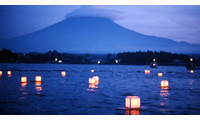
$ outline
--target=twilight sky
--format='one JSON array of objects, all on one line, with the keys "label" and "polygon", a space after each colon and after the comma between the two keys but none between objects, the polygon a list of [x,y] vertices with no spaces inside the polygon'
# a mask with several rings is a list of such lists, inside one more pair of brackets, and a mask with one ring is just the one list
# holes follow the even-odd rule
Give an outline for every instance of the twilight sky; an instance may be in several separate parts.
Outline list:
[{"label": "twilight sky", "polygon": [[0,40],[5,39],[16,37],[22,35],[36,31],[61,21],[70,17],[85,16],[92,16],[103,17],[108,18],[112,20],[116,23],[124,27],[146,35],[154,35],[159,37],[163,37],[175,40],[176,41],[183,41],[194,44],[200,44],[200,5],[153,5],[97,5],[91,6],[85,5],[81,6],[77,5],[11,5],[0,5]]}]

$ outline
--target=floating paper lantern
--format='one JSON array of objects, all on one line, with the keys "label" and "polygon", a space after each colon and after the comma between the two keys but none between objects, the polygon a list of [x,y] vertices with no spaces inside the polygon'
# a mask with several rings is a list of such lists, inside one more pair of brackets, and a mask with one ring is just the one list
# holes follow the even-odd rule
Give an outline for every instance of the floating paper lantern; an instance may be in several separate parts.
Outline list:
[{"label": "floating paper lantern", "polygon": [[97,76],[93,76],[93,79],[95,79],[95,82],[99,82],[99,77]]},{"label": "floating paper lantern", "polygon": [[150,74],[150,70],[145,70],[145,72],[144,70],[145,74]]},{"label": "floating paper lantern", "polygon": [[0,77],[2,75],[2,71],[0,71]]},{"label": "floating paper lantern", "polygon": [[91,70],[91,72],[94,72],[94,70]]},{"label": "floating paper lantern", "polygon": [[162,73],[158,73],[158,75],[160,78],[163,74]]},{"label": "floating paper lantern", "polygon": [[27,77],[21,77],[21,83],[26,83],[27,81]]},{"label": "floating paper lantern", "polygon": [[168,87],[169,84],[167,80],[162,80],[161,83],[161,87]]},{"label": "floating paper lantern", "polygon": [[153,59],[154,63],[156,60],[157,59]]},{"label": "floating paper lantern", "polygon": [[190,69],[190,73],[193,73],[195,71],[191,70]]},{"label": "floating paper lantern", "polygon": [[66,74],[65,70],[64,72],[63,70],[61,73],[62,76],[65,76]]},{"label": "floating paper lantern", "polygon": [[95,84],[95,79],[93,78],[89,78],[89,84]]},{"label": "floating paper lantern", "polygon": [[7,74],[10,75],[11,75],[11,71],[7,71]]},{"label": "floating paper lantern", "polygon": [[41,76],[36,76],[35,79],[35,81],[41,81],[42,77],[41,79]]},{"label": "floating paper lantern", "polygon": [[127,96],[125,99],[125,107],[131,109],[139,109],[141,107],[140,98],[141,97],[135,96]]}]

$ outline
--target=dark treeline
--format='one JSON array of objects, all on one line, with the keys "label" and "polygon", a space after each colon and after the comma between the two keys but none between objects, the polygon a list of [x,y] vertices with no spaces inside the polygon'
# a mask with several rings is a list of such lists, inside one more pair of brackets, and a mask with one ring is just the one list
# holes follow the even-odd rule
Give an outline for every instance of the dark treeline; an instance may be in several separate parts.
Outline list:
[{"label": "dark treeline", "polygon": [[[154,59],[156,59],[156,62],[158,62],[158,64],[163,64],[163,65],[167,63],[189,63],[190,61],[190,59],[188,55],[180,54],[181,55],[177,54],[174,54],[162,51],[158,52],[154,51],[155,52],[150,51],[144,52],[138,51],[140,52],[130,52],[118,53],[117,56],[118,59],[121,59],[121,64],[149,64]],[[195,61],[197,65],[198,64],[200,63],[200,59],[199,57],[196,61],[194,58],[194,63]]]},{"label": "dark treeline", "polygon": [[[128,64],[137,65],[148,65],[154,59],[156,59],[156,62],[160,65],[169,65],[168,63],[174,63],[170,65],[176,64],[183,63],[189,63],[191,58],[187,55],[181,54],[174,54],[162,51],[158,52],[154,51],[155,52],[150,51],[144,52],[138,51],[140,52],[130,52],[118,53],[117,55],[107,54],[107,58],[106,56],[93,56],[89,54],[85,54],[79,55],[64,53],[59,53],[55,50],[42,54],[43,53],[34,53],[34,52],[26,54],[20,53],[13,53],[9,50],[4,48],[0,52],[0,62],[5,63],[5,62],[12,63],[52,63],[81,64],[125,64],[130,65]],[[193,62],[197,65],[200,65],[200,57],[196,58],[193,58]]]}]

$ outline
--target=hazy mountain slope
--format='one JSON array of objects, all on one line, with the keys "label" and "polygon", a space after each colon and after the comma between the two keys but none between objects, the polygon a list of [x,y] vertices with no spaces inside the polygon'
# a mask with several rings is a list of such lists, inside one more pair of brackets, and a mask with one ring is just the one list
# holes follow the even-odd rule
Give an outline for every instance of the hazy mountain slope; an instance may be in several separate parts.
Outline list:
[{"label": "hazy mountain slope", "polygon": [[46,52],[49,50],[56,50],[60,52],[83,53],[114,53],[132,51],[137,51],[141,50],[144,51],[149,50],[158,51],[162,50],[165,51],[183,53],[198,53],[200,50],[200,45],[194,45],[182,42],[176,42],[172,40],[153,36],[149,36],[145,35],[132,31],[120,26],[112,21],[108,19],[104,18],[88,17],[79,17],[75,18],[69,18],[65,20],[43,29],[29,34],[8,40],[4,40],[0,41],[0,49],[4,48],[10,49],[15,52],[29,52],[33,51],[38,52]]}]

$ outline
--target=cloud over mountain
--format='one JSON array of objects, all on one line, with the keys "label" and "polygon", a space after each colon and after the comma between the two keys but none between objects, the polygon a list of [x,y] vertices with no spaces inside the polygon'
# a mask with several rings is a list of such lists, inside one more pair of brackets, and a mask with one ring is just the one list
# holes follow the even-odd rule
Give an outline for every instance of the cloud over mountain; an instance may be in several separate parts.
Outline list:
[{"label": "cloud over mountain", "polygon": [[65,17],[67,20],[67,18],[76,17],[84,17],[82,16],[96,17],[107,18],[113,21],[120,20],[118,19],[123,19],[123,12],[118,11],[116,10],[104,9],[104,6],[97,6],[86,5],[82,6],[78,9],[73,10],[72,12],[67,14]]}]

